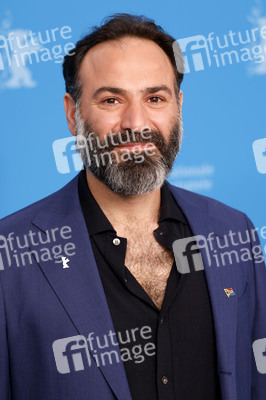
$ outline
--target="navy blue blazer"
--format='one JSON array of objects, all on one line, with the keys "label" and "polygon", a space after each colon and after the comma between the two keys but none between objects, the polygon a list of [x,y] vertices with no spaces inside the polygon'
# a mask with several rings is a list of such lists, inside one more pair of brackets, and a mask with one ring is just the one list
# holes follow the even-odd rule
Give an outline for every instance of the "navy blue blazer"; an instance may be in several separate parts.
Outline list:
[{"label": "navy blue blazer", "polygon": [[[78,358],[76,358],[76,370],[68,372],[64,356],[72,345],[66,346],[61,359],[55,360],[56,344],[59,339],[81,336],[85,338],[92,332],[102,337],[110,331],[115,331],[93,254],[78,196],[78,175],[71,182],[55,193],[0,221],[0,400],[7,400],[86,400],[130,400],[131,396],[124,368],[123,362],[111,362],[98,366],[92,356],[86,369],[78,368]],[[223,400],[266,400],[266,374],[258,373],[252,349],[253,340],[266,338],[266,272],[264,261],[259,262],[252,250],[259,242],[257,235],[246,246],[246,253],[241,255],[241,261],[230,256],[226,265],[210,265],[207,251],[201,250],[212,307],[214,320],[218,360],[218,370]],[[194,235],[221,238],[230,231],[243,233],[254,228],[246,215],[215,200],[169,185],[170,189],[189,222]],[[60,256],[65,256],[70,261],[63,263]],[[235,249],[232,243],[226,250],[230,252]],[[231,295],[227,295],[224,289],[232,289]],[[79,357],[72,348],[73,356]]]}]

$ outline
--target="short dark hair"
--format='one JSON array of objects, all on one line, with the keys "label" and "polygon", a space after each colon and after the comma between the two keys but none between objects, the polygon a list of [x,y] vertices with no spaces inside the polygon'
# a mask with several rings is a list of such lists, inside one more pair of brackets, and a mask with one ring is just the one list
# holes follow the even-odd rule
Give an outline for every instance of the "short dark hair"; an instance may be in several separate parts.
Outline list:
[{"label": "short dark hair", "polygon": [[66,92],[72,96],[75,102],[79,100],[81,93],[81,87],[78,74],[81,63],[87,52],[94,46],[105,41],[116,40],[126,37],[135,37],[152,40],[161,47],[168,57],[174,69],[176,78],[176,93],[178,94],[183,77],[183,73],[177,70],[176,62],[173,49],[174,38],[168,34],[158,25],[152,20],[142,15],[138,16],[124,13],[118,13],[105,18],[100,26],[93,26],[91,32],[76,43],[76,47],[68,54],[64,57],[63,68],[63,72],[65,83]]}]

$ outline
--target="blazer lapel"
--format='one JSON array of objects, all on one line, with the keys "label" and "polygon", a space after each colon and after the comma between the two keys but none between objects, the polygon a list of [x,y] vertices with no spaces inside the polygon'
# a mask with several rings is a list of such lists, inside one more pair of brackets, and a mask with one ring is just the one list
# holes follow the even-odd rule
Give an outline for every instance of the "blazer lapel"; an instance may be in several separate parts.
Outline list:
[{"label": "blazer lapel", "polygon": [[[67,242],[74,242],[75,249],[71,251],[68,264],[69,268],[63,268],[63,264],[50,260],[45,261],[39,260],[38,264],[55,292],[79,333],[87,338],[91,332],[103,340],[103,335],[107,335],[110,331],[114,332],[113,324],[93,253],[78,197],[78,176],[52,197],[48,198],[45,210],[37,214],[32,222],[36,229],[42,231],[45,239],[45,231],[58,228],[56,243],[52,241],[44,246],[51,249],[55,245],[61,245],[63,249]],[[112,363],[108,362],[104,365],[100,363],[100,369],[118,399],[123,400],[131,398],[123,363],[117,362],[113,359]],[[66,226],[71,227],[71,233],[59,236],[60,229]],[[119,353],[119,347],[110,345],[105,351],[112,352],[112,349]],[[92,362],[96,362],[92,356]],[[66,241],[64,237],[70,238]]]},{"label": "blazer lapel", "polygon": [[[231,267],[229,273],[226,267],[218,267],[212,263],[211,266],[208,253],[205,249],[200,249],[204,265],[204,269],[212,307],[216,338],[218,365],[218,370],[220,381],[223,400],[236,400],[236,392],[235,365],[235,345],[236,339],[237,317],[238,298],[236,295],[228,298],[224,290],[226,288],[231,288],[232,279],[234,281],[236,270]],[[185,192],[169,184],[170,189],[179,205],[184,213],[189,223],[194,236],[199,235],[203,235],[206,239],[211,232],[219,236],[229,232],[230,228],[224,221],[210,215],[207,206],[207,201],[198,199],[200,203],[193,202]]]}]

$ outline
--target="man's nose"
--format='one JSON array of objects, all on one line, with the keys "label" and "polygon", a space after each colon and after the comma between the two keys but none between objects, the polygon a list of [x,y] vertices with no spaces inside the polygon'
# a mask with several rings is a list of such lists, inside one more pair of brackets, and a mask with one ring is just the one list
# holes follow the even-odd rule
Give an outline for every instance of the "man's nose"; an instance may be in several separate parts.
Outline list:
[{"label": "man's nose", "polygon": [[121,116],[121,128],[122,130],[131,129],[137,131],[141,131],[145,129],[149,128],[149,122],[145,108],[145,106],[138,102],[133,102],[129,104],[128,104],[124,110]]}]

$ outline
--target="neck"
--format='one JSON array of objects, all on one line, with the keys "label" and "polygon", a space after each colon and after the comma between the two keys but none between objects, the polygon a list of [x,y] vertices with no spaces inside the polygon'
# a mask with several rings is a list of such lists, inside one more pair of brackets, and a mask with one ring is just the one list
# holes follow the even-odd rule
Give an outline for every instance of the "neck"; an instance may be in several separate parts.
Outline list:
[{"label": "neck", "polygon": [[115,193],[104,184],[97,179],[89,170],[86,170],[86,175],[88,186],[91,192],[98,204],[106,215],[110,222],[134,220],[140,223],[157,223],[159,218],[160,205],[161,199],[160,188],[146,194],[130,196],[125,197]]}]

